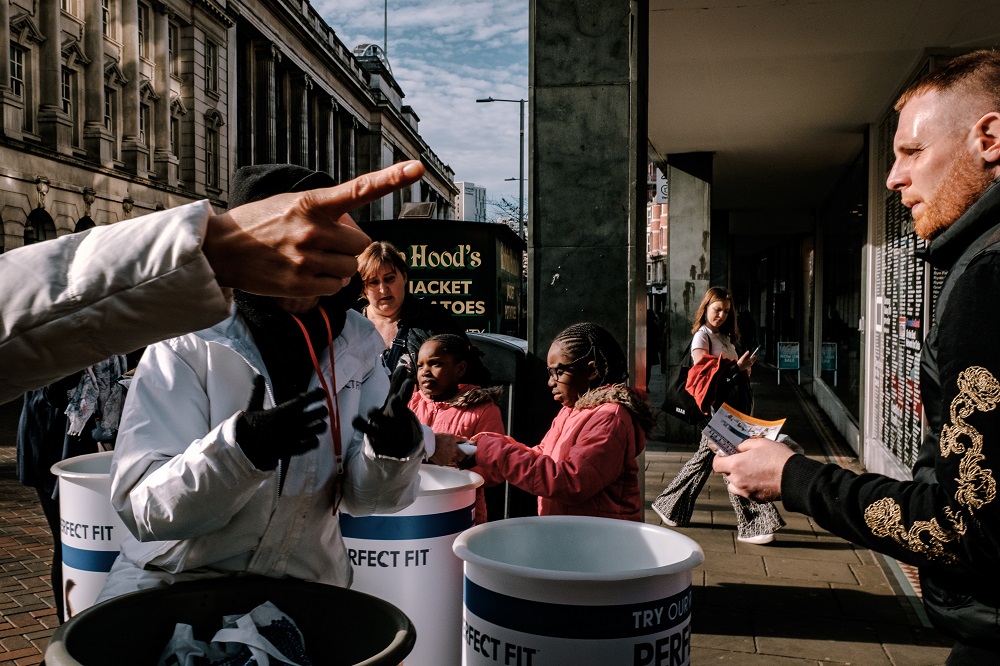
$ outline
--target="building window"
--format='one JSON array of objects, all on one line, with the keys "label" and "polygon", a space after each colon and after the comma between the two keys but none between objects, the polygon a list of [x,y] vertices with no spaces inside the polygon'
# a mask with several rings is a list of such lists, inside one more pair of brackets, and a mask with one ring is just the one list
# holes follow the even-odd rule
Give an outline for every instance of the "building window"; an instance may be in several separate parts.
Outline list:
[{"label": "building window", "polygon": [[114,137],[112,144],[113,159],[119,159],[119,145],[120,133],[118,125],[118,93],[116,89],[109,87],[105,87],[105,100],[104,123],[105,129],[109,131]]},{"label": "building window", "polygon": [[104,36],[111,37],[112,35],[111,4],[111,0],[101,0],[101,8],[102,28]]},{"label": "building window", "polygon": [[179,29],[177,25],[170,23],[168,29],[168,72],[175,75],[180,75],[179,59],[180,55],[180,38]]},{"label": "building window", "polygon": [[219,189],[219,183],[220,160],[219,155],[219,131],[217,127],[208,126],[206,129],[206,147],[205,151],[206,167],[206,185],[209,187]]},{"label": "building window", "polygon": [[114,101],[115,91],[110,88],[105,88],[105,100],[104,119],[103,121],[105,129],[111,131],[114,123]]},{"label": "building window", "polygon": [[63,112],[72,116],[73,110],[72,96],[73,90],[73,72],[63,67],[61,74],[61,104]]},{"label": "building window", "polygon": [[10,86],[12,94],[23,99],[25,90],[25,52],[23,48],[14,44],[10,44]]},{"label": "building window", "polygon": [[149,11],[148,7],[140,3],[138,6],[138,46],[139,56],[143,58],[147,57],[148,52],[149,20]]},{"label": "building window", "polygon": [[150,121],[150,105],[143,103],[140,104],[139,121],[139,140],[141,144],[148,146],[147,134]]},{"label": "building window", "polygon": [[219,49],[218,45],[211,41],[206,41],[205,50],[205,84],[207,92],[218,92],[219,81],[218,80],[218,59]]},{"label": "building window", "polygon": [[69,116],[73,126],[73,145],[78,146],[82,145],[79,98],[79,92],[77,82],[77,74],[73,69],[63,68],[61,74],[61,109]]},{"label": "building window", "polygon": [[179,119],[175,117],[171,117],[169,125],[169,138],[171,155],[179,156],[180,128],[180,124]]},{"label": "building window", "polygon": [[60,0],[60,7],[63,12],[69,14],[75,16],[75,0]]}]

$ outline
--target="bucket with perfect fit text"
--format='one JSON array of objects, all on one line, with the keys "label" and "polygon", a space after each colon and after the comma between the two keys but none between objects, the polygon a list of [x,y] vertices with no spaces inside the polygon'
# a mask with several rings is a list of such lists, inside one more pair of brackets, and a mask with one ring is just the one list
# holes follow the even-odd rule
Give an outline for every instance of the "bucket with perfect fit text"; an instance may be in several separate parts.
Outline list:
[{"label": "bucket with perfect fit text", "polygon": [[605,666],[609,664],[639,666],[686,665],[690,663],[692,569],[705,559],[701,547],[690,538],[665,528],[630,521],[580,516],[547,516],[509,519],[477,526],[458,536],[453,549],[464,562],[463,665],[468,666],[492,665],[517,666]]},{"label": "bucket with perfect fit text", "polygon": [[359,517],[342,513],[340,519],[342,534],[353,569],[353,589],[384,599],[402,610],[413,621],[417,637],[415,647],[406,660],[406,666],[436,666],[459,663],[461,654],[462,600],[462,563],[452,549],[456,536],[474,525],[476,490],[483,482],[482,477],[472,472],[424,464],[419,472],[419,490],[414,503],[398,513]]},{"label": "bucket with perfect fit text", "polygon": [[63,594],[66,619],[93,605],[105,583],[108,573],[119,553],[119,548],[126,529],[123,523],[111,505],[110,496],[111,481],[110,474],[113,452],[109,451],[70,458],[54,464],[50,470],[58,479],[60,518],[60,540],[62,557],[63,589],[53,594]]}]

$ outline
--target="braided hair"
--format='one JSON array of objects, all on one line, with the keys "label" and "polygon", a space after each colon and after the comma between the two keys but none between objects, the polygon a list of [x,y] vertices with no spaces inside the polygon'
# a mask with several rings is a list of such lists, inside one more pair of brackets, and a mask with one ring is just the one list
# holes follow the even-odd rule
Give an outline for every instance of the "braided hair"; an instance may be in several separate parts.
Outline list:
[{"label": "braided hair", "polygon": [[454,357],[456,362],[460,362],[465,361],[468,365],[472,359],[472,349],[468,341],[455,334],[437,334],[426,339],[423,344],[431,342],[437,343],[441,351]]},{"label": "braided hair", "polygon": [[556,336],[553,342],[561,345],[564,353],[572,362],[583,361],[593,361],[598,375],[592,383],[591,388],[604,385],[624,383],[628,379],[627,362],[621,347],[611,333],[604,328],[592,322],[584,322],[569,326]]}]

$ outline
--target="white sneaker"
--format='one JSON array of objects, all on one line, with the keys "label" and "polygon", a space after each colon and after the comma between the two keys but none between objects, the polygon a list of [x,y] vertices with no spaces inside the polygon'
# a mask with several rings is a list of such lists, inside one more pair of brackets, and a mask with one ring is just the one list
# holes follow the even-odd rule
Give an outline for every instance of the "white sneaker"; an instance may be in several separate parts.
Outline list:
[{"label": "white sneaker", "polygon": [[678,523],[666,517],[656,505],[655,503],[651,506],[657,514],[665,525],[669,527],[679,527]]},{"label": "white sneaker", "polygon": [[768,534],[764,534],[746,537],[737,537],[738,541],[751,544],[760,545],[764,545],[774,541],[774,536],[773,532]]}]

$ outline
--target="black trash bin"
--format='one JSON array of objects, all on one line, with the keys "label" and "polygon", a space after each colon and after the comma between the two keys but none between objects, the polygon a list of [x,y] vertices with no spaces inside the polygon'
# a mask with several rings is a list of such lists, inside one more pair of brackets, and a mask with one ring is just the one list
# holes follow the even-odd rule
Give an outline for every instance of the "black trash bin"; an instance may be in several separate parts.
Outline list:
[{"label": "black trash bin", "polygon": [[155,666],[161,652],[170,639],[178,622],[192,625],[196,639],[208,641],[222,625],[224,615],[243,615],[266,601],[270,601],[293,620],[303,634],[307,654],[316,666],[398,665],[412,649],[417,637],[412,623],[398,608],[381,599],[353,590],[298,580],[242,576],[179,583],[124,595],[93,606],[75,616],[55,632],[44,655],[47,666],[104,666],[115,663],[137,666]]}]

